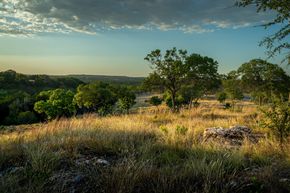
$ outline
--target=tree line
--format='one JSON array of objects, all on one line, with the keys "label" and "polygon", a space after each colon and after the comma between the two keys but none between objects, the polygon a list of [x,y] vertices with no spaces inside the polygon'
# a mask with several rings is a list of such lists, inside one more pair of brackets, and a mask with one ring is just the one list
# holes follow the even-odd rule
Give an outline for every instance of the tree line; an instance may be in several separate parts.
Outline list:
[{"label": "tree line", "polygon": [[177,112],[182,106],[190,107],[198,105],[198,100],[206,94],[216,94],[219,101],[223,103],[227,99],[231,99],[233,106],[237,100],[243,100],[245,94],[250,96],[251,100],[261,105],[270,102],[271,96],[275,95],[281,97],[285,100],[288,100],[290,89],[290,77],[286,73],[279,65],[270,63],[264,60],[258,59],[254,59],[241,65],[237,70],[229,72],[228,74],[224,75],[218,73],[218,62],[212,58],[193,53],[189,55],[186,50],[179,50],[173,48],[162,54],[161,50],[157,49],[148,54],[145,58],[151,65],[153,71],[144,81],[144,87],[150,90],[158,91],[165,94],[162,99],[157,99],[156,96],[150,100],[152,105],[158,105],[160,100],[164,100],[167,105],[173,112]]},{"label": "tree line", "polygon": [[102,116],[113,113],[128,113],[130,108],[135,104],[136,97],[134,92],[130,90],[127,86],[118,85],[114,85],[106,83],[100,82],[97,82],[89,84],[83,85],[78,86],[76,93],[70,90],[60,89],[45,91],[40,92],[37,96],[37,101],[34,105],[34,109],[37,113],[42,114],[44,118],[49,120],[61,117],[69,117],[77,114],[90,113],[97,113]]},{"label": "tree line", "polygon": [[278,96],[285,101],[288,100],[290,89],[290,77],[279,65],[270,63],[260,59],[254,59],[243,64],[236,70],[224,75],[218,73],[218,62],[212,58],[194,53],[190,54],[185,50],[180,50],[173,48],[162,53],[159,49],[150,52],[144,59],[149,62],[153,70],[140,86],[132,86],[99,82],[87,84],[75,79],[66,79],[54,80],[46,76],[27,76],[15,73],[14,71],[7,71],[0,74],[0,124],[26,124],[63,117],[68,117],[80,114],[89,113],[97,113],[102,116],[114,113],[128,113],[130,108],[135,104],[136,94],[148,91],[157,91],[163,94],[163,97],[156,97],[151,98],[150,103],[157,106],[163,102],[174,112],[178,112],[181,107],[191,108],[198,105],[200,99],[206,95],[215,95],[220,102],[224,103],[227,99],[231,101],[231,104],[224,104],[229,107],[234,106],[237,100],[242,100],[245,96],[249,96],[251,100],[260,105],[270,103],[273,95]]},{"label": "tree line", "polygon": [[86,84],[79,80],[70,77],[52,78],[46,75],[25,75],[16,73],[15,71],[9,70],[10,71],[0,72],[0,125],[6,125],[29,124],[61,117],[69,117],[79,114],[95,112],[101,115],[105,115],[113,112],[116,113],[128,113],[129,109],[135,102],[136,95],[132,90],[136,88],[130,85],[112,84],[100,82],[95,82],[90,84]]}]

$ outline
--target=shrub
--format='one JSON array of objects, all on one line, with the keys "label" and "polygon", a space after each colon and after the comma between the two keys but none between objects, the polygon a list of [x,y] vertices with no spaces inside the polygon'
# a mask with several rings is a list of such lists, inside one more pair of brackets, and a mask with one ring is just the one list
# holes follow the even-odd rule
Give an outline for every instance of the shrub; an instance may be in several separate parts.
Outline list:
[{"label": "shrub", "polygon": [[34,113],[30,111],[25,111],[27,112],[20,112],[17,117],[17,123],[20,124],[31,124],[37,122],[38,120]]},{"label": "shrub", "polygon": [[[73,92],[69,90],[67,91],[63,89],[57,89],[50,92],[48,100],[43,100],[36,102],[34,106],[34,110],[40,114],[44,113],[47,117],[49,119],[53,119],[59,117],[64,116],[68,117],[72,115],[77,111],[73,102],[74,94]],[[42,94],[41,92],[40,95]]]},{"label": "shrub", "polygon": [[179,126],[179,124],[176,128],[176,131],[175,129],[176,134],[181,135],[186,135],[186,134],[188,130],[188,128],[183,126]]},{"label": "shrub", "polygon": [[219,92],[221,93],[217,93],[217,99],[220,103],[224,103],[227,98],[227,94],[224,92]]},{"label": "shrub", "polygon": [[150,98],[149,103],[154,106],[158,106],[161,105],[163,100],[157,96],[154,96]]},{"label": "shrub", "polygon": [[281,148],[283,149],[283,144],[285,140],[286,140],[290,133],[290,102],[288,101],[282,101],[284,100],[277,97],[274,97],[271,104],[264,108],[261,108],[261,112],[262,112],[264,116],[262,120],[262,126],[265,127],[270,128],[273,132],[274,134],[279,140]]}]

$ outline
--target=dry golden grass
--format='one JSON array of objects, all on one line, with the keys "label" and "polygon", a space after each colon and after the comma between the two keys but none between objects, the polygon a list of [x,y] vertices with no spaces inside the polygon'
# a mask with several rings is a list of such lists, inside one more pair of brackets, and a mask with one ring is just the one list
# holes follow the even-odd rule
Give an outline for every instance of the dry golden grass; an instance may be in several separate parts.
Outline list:
[{"label": "dry golden grass", "polygon": [[[148,190],[156,192],[231,192],[238,188],[228,183],[240,180],[243,175],[247,175],[246,168],[272,168],[273,163],[284,166],[290,170],[290,147],[288,143],[285,153],[281,152],[278,144],[271,136],[270,131],[259,128],[259,114],[255,105],[248,103],[239,104],[238,111],[225,110],[218,107],[216,102],[204,101],[200,107],[191,109],[182,109],[178,114],[173,114],[165,107],[140,109],[137,113],[118,116],[98,117],[94,115],[87,115],[81,117],[54,121],[29,129],[0,134],[0,171],[5,171],[6,168],[19,166],[24,167],[24,171],[17,174],[10,174],[0,178],[0,191],[13,192],[43,192],[47,187],[47,179],[58,171],[64,168],[63,161],[71,168],[75,168],[74,161],[81,156],[99,157],[111,160],[112,166],[108,169],[97,168],[93,167],[80,169],[87,176],[88,184],[81,192],[98,192],[97,190],[104,192],[144,192]],[[211,127],[229,127],[234,125],[243,125],[248,126],[256,132],[265,133],[267,137],[255,145],[247,141],[238,149],[228,149],[210,144],[202,143],[202,134],[205,129]],[[258,179],[261,181],[253,182],[253,190],[262,183],[264,179]],[[260,175],[275,182],[273,175]],[[248,190],[240,183],[241,192]],[[25,181],[21,186],[21,179]],[[58,192],[65,192],[57,188]],[[181,188],[186,185],[187,189]],[[242,180],[247,181],[247,177]],[[281,189],[282,185],[277,186]]]}]

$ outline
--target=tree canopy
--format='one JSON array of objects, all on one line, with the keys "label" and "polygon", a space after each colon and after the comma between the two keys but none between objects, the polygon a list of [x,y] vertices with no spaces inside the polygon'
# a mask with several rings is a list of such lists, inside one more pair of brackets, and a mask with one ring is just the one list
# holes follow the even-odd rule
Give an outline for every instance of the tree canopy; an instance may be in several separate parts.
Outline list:
[{"label": "tree canopy", "polygon": [[237,71],[241,79],[241,85],[245,92],[249,92],[256,95],[263,93],[265,97],[270,98],[272,94],[279,95],[283,94],[286,99],[290,90],[290,77],[286,74],[284,70],[276,64],[273,64],[260,59],[255,59],[243,64]]},{"label": "tree canopy", "polygon": [[100,82],[84,85],[80,85],[77,89],[77,92],[74,98],[75,103],[77,104],[79,108],[84,108],[89,112],[98,112],[102,114],[104,114],[110,111],[115,103],[117,102],[117,97],[115,93],[113,93],[108,84]]},{"label": "tree canopy", "polygon": [[285,60],[288,60],[288,66],[290,63],[290,54],[289,50],[290,46],[289,41],[287,41],[287,37],[289,37],[290,29],[290,25],[289,21],[290,15],[290,0],[239,0],[237,3],[238,6],[244,7],[252,5],[255,5],[257,9],[257,12],[266,12],[264,11],[271,12],[269,11],[276,13],[276,15],[274,19],[263,25],[266,28],[278,24],[281,26],[279,30],[274,34],[267,37],[259,44],[264,45],[269,49],[269,56],[272,57],[276,54],[280,53],[284,50],[286,50],[286,55]]},{"label": "tree canopy", "polygon": [[[168,95],[165,97],[167,102],[170,106],[173,111],[177,111],[179,107],[183,102],[181,95],[190,93],[183,90],[186,86],[191,86],[190,88],[195,90],[190,92],[191,93],[196,92],[190,97],[185,96],[185,98],[189,100],[193,97],[199,98],[200,97],[215,86],[217,82],[218,76],[217,70],[218,66],[217,62],[211,58],[202,56],[198,54],[191,54],[189,57],[186,50],[178,50],[175,48],[166,51],[163,56],[159,49],[153,51],[144,58],[152,64],[153,71],[145,81],[146,85],[152,86],[155,88],[161,88],[163,87]],[[192,101],[186,101],[189,103]],[[184,92],[181,92],[182,89]]]},{"label": "tree canopy", "polygon": [[45,95],[49,97],[47,100],[41,100],[35,103],[34,108],[35,111],[39,113],[43,113],[47,116],[48,120],[60,117],[68,117],[76,113],[76,108],[74,103],[73,102],[74,94],[72,91],[68,90],[61,89],[57,89],[48,92],[40,93],[40,95]]},{"label": "tree canopy", "polygon": [[186,50],[178,50],[174,48],[170,50],[167,50],[164,56],[162,55],[161,50],[158,49],[153,51],[144,58],[152,64],[152,68],[154,69],[154,73],[155,79],[153,80],[158,80],[157,84],[160,84],[164,86],[169,93],[171,97],[172,103],[172,110],[175,111],[178,109],[176,102],[177,93],[180,89],[181,87],[187,79],[188,65],[186,64],[187,52]]},{"label": "tree canopy", "polygon": [[117,103],[120,110],[125,111],[127,113],[129,113],[129,109],[136,103],[135,100],[136,98],[135,93],[132,92],[128,87],[124,86],[119,86],[121,87],[117,87],[116,91],[117,93],[118,101]]}]

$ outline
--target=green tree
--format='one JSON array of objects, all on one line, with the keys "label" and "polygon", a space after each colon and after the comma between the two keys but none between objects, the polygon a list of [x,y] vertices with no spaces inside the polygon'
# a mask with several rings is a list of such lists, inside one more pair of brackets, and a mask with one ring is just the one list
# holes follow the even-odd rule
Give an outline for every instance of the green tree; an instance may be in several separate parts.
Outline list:
[{"label": "green tree", "polygon": [[[178,97],[182,97],[180,92],[183,86],[193,86],[190,88],[198,88],[203,94],[210,90],[214,86],[217,81],[218,77],[217,69],[218,63],[212,59],[208,57],[204,57],[198,54],[194,54],[187,56],[187,50],[178,50],[174,48],[170,50],[167,50],[164,56],[162,55],[160,50],[156,50],[147,55],[145,59],[151,63],[154,71],[147,79],[147,84],[152,85],[162,85],[167,93],[166,100],[171,100],[171,102],[167,101],[167,104],[169,104],[173,112],[177,112],[180,106],[180,101],[176,101]],[[196,90],[194,94],[198,93]]]},{"label": "green tree", "polygon": [[[20,123],[18,120],[18,117],[20,113],[28,111],[33,111],[34,99],[32,96],[25,92],[19,91],[14,91],[8,92],[2,92],[2,94],[0,93],[0,120],[0,124],[10,125],[13,124],[23,124],[23,122]],[[35,122],[34,119],[33,122]]]},{"label": "green tree", "polygon": [[180,97],[179,102],[180,100],[180,104],[184,105],[188,105],[190,109],[193,106],[197,106],[198,104],[198,100],[203,96],[204,92],[204,91],[201,84],[192,84],[190,85],[186,85],[182,86],[178,94]]},{"label": "green tree", "polygon": [[265,101],[265,97],[270,98],[273,94],[278,95],[283,95],[286,99],[290,90],[290,78],[285,72],[282,68],[275,64],[270,63],[260,59],[255,59],[241,65],[237,72],[241,80],[241,84],[244,90],[250,93],[252,93],[252,97],[262,105],[262,101]]},{"label": "green tree", "polygon": [[35,111],[41,114],[44,113],[47,117],[49,120],[60,117],[64,116],[67,117],[71,116],[76,113],[76,108],[74,103],[73,102],[74,94],[72,91],[68,90],[61,89],[57,89],[55,90],[39,94],[40,96],[49,93],[49,98],[46,100],[41,100],[35,103],[34,108]]},{"label": "green tree", "polygon": [[281,26],[279,30],[274,34],[267,37],[259,44],[261,45],[265,45],[269,51],[268,53],[270,57],[273,57],[275,54],[280,53],[284,50],[286,50],[287,54],[285,60],[288,60],[288,64],[290,64],[290,54],[289,50],[290,46],[289,42],[287,38],[290,32],[290,26],[289,22],[290,14],[290,1],[288,0],[239,0],[237,3],[238,6],[243,7],[254,5],[256,6],[257,10],[257,12],[262,12],[269,11],[274,12],[276,13],[276,17],[271,21],[263,25],[266,28],[271,27],[269,26],[277,25]]},{"label": "green tree", "polygon": [[30,111],[26,111],[24,112],[20,112],[17,117],[17,124],[29,124],[36,123],[38,120],[35,114],[36,113],[34,113]]},{"label": "green tree", "polygon": [[211,58],[206,56],[202,56],[198,54],[192,54],[186,59],[186,63],[188,66],[188,76],[189,82],[187,83],[193,87],[190,88],[195,88],[198,90],[194,93],[198,93],[198,91],[203,95],[212,90],[219,87],[220,85],[218,70],[218,62]]},{"label": "green tree", "polygon": [[162,98],[159,98],[158,96],[154,96],[150,98],[149,103],[152,105],[157,107],[162,104],[162,100],[163,102]]},{"label": "green tree", "polygon": [[149,103],[154,106],[158,106],[161,105],[163,100],[161,100],[163,99],[158,97],[158,96],[154,96],[150,98]]},{"label": "green tree", "polygon": [[154,70],[153,74],[158,81],[158,84],[160,84],[164,86],[168,93],[169,93],[172,105],[171,108],[174,113],[178,110],[177,101],[177,93],[180,89],[187,77],[186,78],[186,74],[188,71],[188,65],[186,64],[187,52],[188,51],[182,50],[178,50],[174,48],[170,50],[167,50],[164,56],[162,55],[160,50],[158,49],[154,51],[153,51],[145,57],[145,60],[149,61],[152,65],[152,67]]},{"label": "green tree", "polygon": [[117,97],[115,93],[113,93],[111,89],[109,84],[104,83],[100,82],[84,85],[81,85],[77,88],[77,92],[74,98],[74,102],[78,105],[79,108],[84,108],[87,110],[85,111],[93,112],[97,112],[103,115],[111,112],[113,107],[117,101]]},{"label": "green tree", "polygon": [[218,94],[217,92],[217,99],[220,103],[224,103],[226,101],[227,97],[227,93],[223,92],[219,92]]},{"label": "green tree", "polygon": [[122,110],[126,111],[127,115],[129,113],[129,109],[135,104],[137,103],[135,101],[136,97],[134,92],[133,92],[125,86],[123,86],[119,88],[119,92],[117,93],[118,101],[117,103],[119,108]]},{"label": "green tree", "polygon": [[[163,98],[163,99],[165,103],[169,108],[173,109],[173,105],[171,95],[168,91],[164,93]],[[176,95],[175,103],[175,107],[176,109],[180,109],[180,107],[184,104],[184,100],[182,96],[179,94]]]},{"label": "green tree", "polygon": [[266,106],[268,107],[261,108],[261,110],[264,116],[262,120],[262,124],[263,126],[272,130],[274,134],[278,139],[280,143],[281,149],[283,149],[283,145],[290,133],[290,102],[288,101],[284,101],[283,97],[277,97],[273,96],[272,99],[272,103]]},{"label": "green tree", "polygon": [[165,87],[164,89],[163,80],[156,72],[152,72],[154,73],[150,73],[148,77],[143,81],[142,86],[143,90],[148,91],[163,92],[167,89]]},{"label": "green tree", "polygon": [[226,79],[222,81],[224,90],[229,99],[232,101],[232,107],[234,108],[237,100],[242,100],[244,97],[241,85],[241,81],[242,80],[238,79],[238,75],[236,71],[231,71],[228,75]]}]

